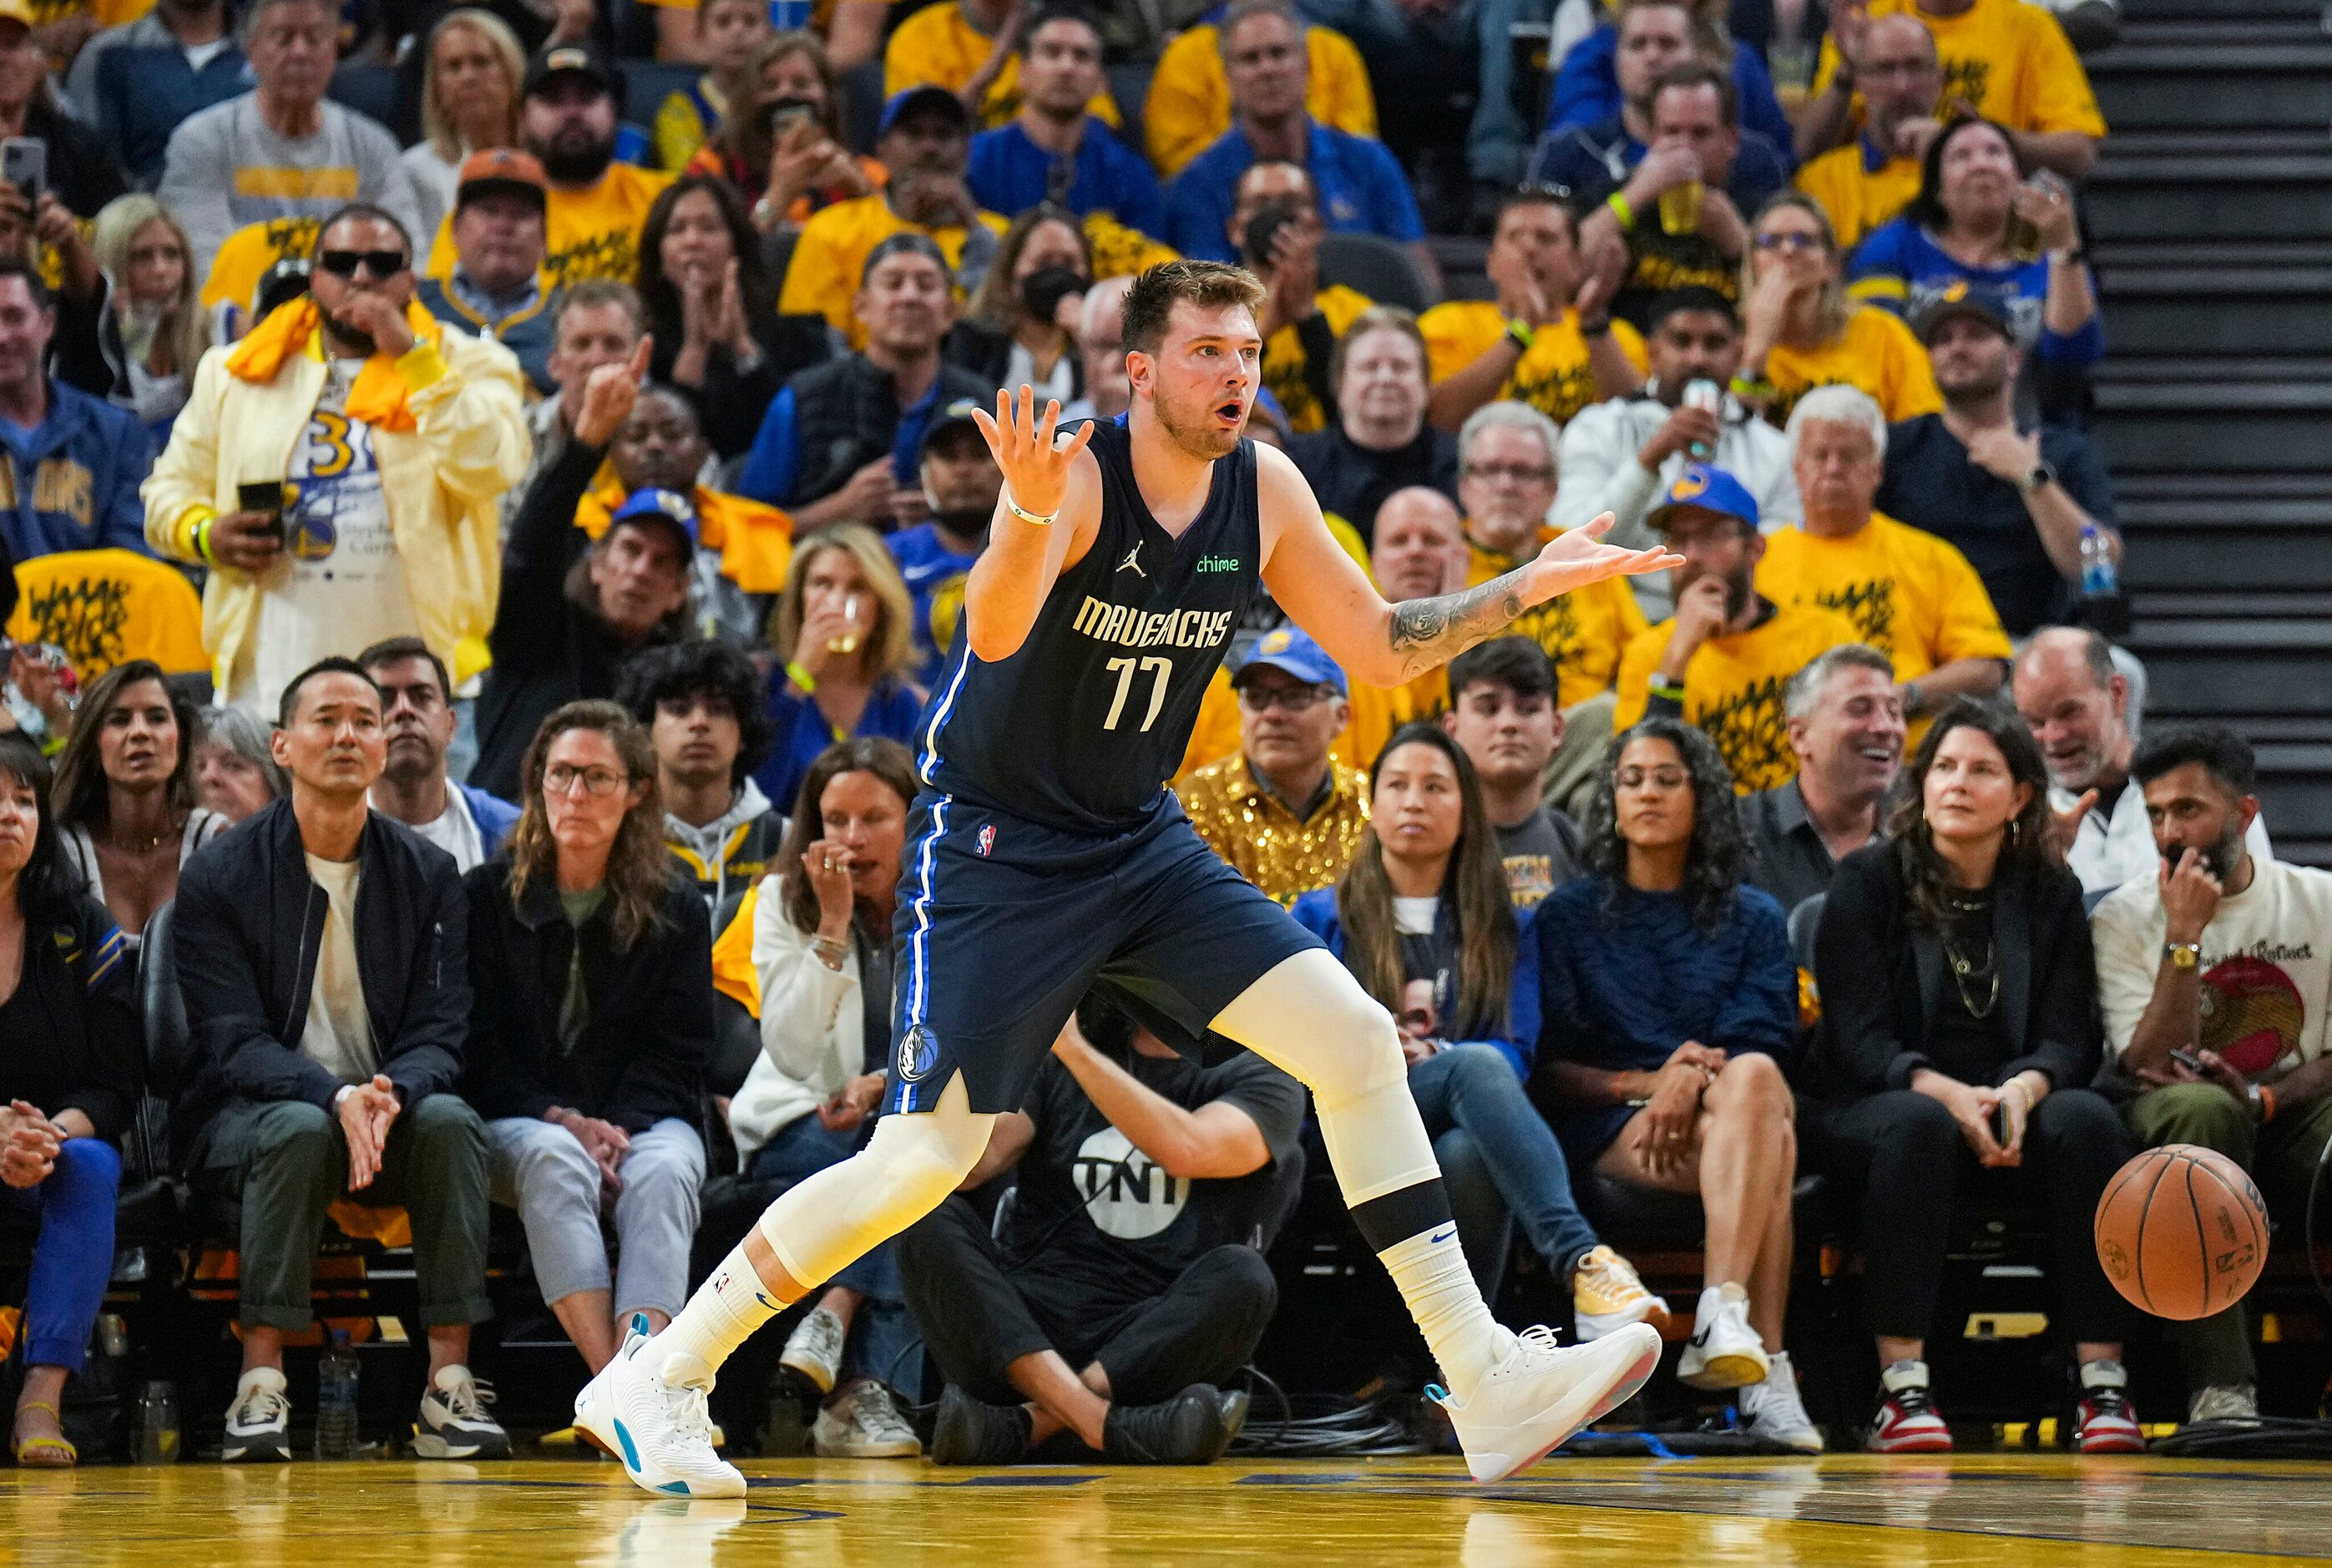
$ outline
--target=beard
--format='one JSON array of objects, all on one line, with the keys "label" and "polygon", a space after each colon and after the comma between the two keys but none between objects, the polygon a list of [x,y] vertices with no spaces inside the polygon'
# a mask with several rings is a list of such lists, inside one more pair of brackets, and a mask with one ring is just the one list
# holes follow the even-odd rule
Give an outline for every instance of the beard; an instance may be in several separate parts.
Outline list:
[{"label": "beard", "polygon": [[[2242,856],[2244,834],[2238,819],[2231,818],[2217,840],[2206,846],[2199,846],[2199,858],[2203,867],[2223,884],[2231,878]],[[2174,869],[2182,852],[2174,851],[2165,857],[2165,863]]]},{"label": "beard", "polygon": [[325,318],[330,346],[339,352],[339,357],[369,359],[377,352],[378,344],[372,334],[346,325],[328,313]]},{"label": "beard", "polygon": [[1161,394],[1153,397],[1152,408],[1161,428],[1177,447],[1191,457],[1210,461],[1226,457],[1236,450],[1239,433],[1221,430],[1211,424],[1210,416],[1221,400],[1185,406]]},{"label": "beard", "polygon": [[613,138],[594,139],[588,131],[577,129],[561,132],[547,144],[534,149],[551,182],[564,186],[592,184],[603,176],[614,159],[615,143]]}]

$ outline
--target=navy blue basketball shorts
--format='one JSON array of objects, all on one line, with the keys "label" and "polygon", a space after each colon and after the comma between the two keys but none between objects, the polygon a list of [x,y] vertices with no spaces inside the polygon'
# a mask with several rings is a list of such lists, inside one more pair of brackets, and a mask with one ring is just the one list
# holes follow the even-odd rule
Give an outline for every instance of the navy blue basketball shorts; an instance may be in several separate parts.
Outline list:
[{"label": "navy blue basketball shorts", "polygon": [[1324,944],[1224,862],[1198,837],[1171,793],[1161,790],[1159,808],[1136,830],[1105,837],[1066,831],[927,791],[918,798],[911,819],[894,922],[895,980],[889,1112],[931,1111],[955,1075],[961,1073],[974,1113],[1017,1111],[1062,1028],[1088,991],[1099,991],[1177,1050],[1196,1053],[1211,1020],[1258,979],[1295,953]]}]

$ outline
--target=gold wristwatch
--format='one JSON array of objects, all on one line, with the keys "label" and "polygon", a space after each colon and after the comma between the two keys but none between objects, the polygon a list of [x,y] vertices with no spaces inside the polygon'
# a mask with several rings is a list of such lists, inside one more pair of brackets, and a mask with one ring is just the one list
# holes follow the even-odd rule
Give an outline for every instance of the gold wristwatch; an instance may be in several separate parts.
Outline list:
[{"label": "gold wristwatch", "polygon": [[2162,951],[2175,970],[2193,970],[2199,966],[2200,942],[2165,942]]}]

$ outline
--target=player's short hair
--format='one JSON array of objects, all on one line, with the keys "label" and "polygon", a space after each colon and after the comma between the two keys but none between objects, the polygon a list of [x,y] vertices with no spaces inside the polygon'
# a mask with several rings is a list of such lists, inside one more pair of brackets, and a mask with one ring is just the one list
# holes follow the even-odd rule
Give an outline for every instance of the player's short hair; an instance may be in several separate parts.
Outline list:
[{"label": "player's short hair", "polygon": [[1849,643],[1828,648],[1792,676],[1785,687],[1784,709],[1787,719],[1809,719],[1821,698],[1823,690],[1832,676],[1847,668],[1861,668],[1874,671],[1892,681],[1895,668],[1887,654],[1862,643]]},{"label": "player's short hair", "polygon": [[1488,640],[1458,656],[1448,666],[1448,676],[1451,704],[1455,706],[1471,686],[1486,684],[1504,686],[1519,696],[1553,698],[1556,690],[1556,663],[1540,644],[1526,636],[1512,635]]},{"label": "player's short hair", "polygon": [[2256,793],[2256,760],[2251,746],[2228,727],[2205,723],[2168,731],[2141,745],[2133,760],[2129,772],[2141,787],[2187,763],[2199,763],[2209,775],[2237,798]]},{"label": "player's short hair", "polygon": [[1263,284],[1247,269],[1225,263],[1185,258],[1154,266],[1142,272],[1129,288],[1124,301],[1122,341],[1125,350],[1154,355],[1159,351],[1173,306],[1185,301],[1207,311],[1239,305],[1254,312],[1266,295]]}]

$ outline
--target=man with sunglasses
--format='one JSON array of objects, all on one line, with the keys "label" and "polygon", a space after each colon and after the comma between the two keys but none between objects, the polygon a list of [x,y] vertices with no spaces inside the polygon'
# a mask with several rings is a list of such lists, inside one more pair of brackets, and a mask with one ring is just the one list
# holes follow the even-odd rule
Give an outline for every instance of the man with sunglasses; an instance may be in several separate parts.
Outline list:
[{"label": "man with sunglasses", "polygon": [[273,311],[231,353],[206,360],[144,492],[146,539],[161,555],[209,567],[205,628],[215,681],[225,700],[267,712],[291,674],[331,654],[346,655],[388,638],[418,636],[462,682],[483,663],[476,653],[492,621],[501,495],[524,473],[530,458],[518,361],[501,344],[446,329],[416,304],[409,234],[387,211],[360,204],[344,207],[320,230],[309,295]]},{"label": "man with sunglasses", "polygon": [[1349,686],[1343,672],[1311,637],[1290,624],[1266,634],[1232,679],[1239,702],[1241,751],[1177,779],[1174,788],[1195,829],[1216,853],[1263,892],[1284,904],[1341,878],[1370,819],[1364,772],[1334,760],[1330,748],[1350,719]]}]

